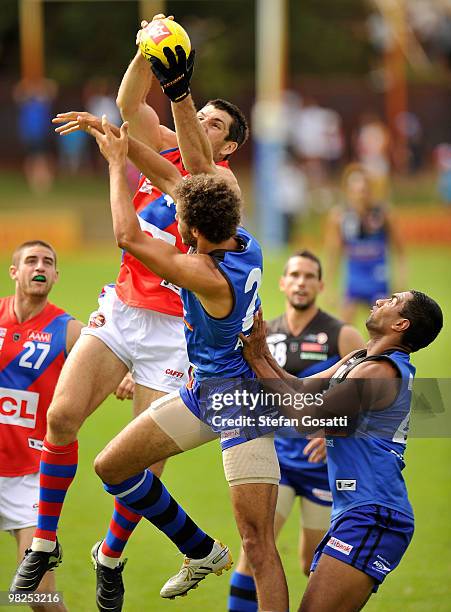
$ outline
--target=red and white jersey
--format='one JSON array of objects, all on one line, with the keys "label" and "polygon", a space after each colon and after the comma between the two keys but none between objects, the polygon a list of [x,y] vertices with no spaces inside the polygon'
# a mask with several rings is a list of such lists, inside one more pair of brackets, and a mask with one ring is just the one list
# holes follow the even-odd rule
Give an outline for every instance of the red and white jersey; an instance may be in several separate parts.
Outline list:
[{"label": "red and white jersey", "polygon": [[[143,308],[175,316],[182,317],[183,313],[179,288],[156,275],[129,253],[123,251],[122,259],[119,273],[116,283],[116,292],[121,301],[133,307]],[[151,181],[142,175],[139,182],[133,201],[141,229],[152,237],[161,239],[177,247],[181,252],[186,253],[189,248],[183,243],[178,230],[175,204],[172,198],[152,185]],[[190,175],[183,166],[179,148],[173,148],[160,154],[176,166],[183,176]],[[218,162],[220,166],[229,167],[228,161]]]},{"label": "red and white jersey", "polygon": [[49,302],[40,314],[23,323],[18,323],[14,310],[14,296],[0,298],[0,476],[13,477],[38,472],[42,445],[46,430],[46,416],[58,378],[66,358],[66,335],[68,321],[74,318]]}]

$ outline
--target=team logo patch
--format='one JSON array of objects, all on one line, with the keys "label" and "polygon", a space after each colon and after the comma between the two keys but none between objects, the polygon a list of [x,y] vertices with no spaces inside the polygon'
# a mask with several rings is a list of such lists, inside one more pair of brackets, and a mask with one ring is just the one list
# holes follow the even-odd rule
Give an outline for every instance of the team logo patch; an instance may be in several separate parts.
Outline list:
[{"label": "team logo patch", "polygon": [[193,330],[193,328],[189,322],[184,318],[183,317],[183,322],[188,329],[192,332]]},{"label": "team logo patch", "polygon": [[223,441],[240,437],[240,428],[236,428],[231,430],[221,432],[220,438],[222,442]]},{"label": "team logo patch", "polygon": [[143,182],[141,186],[139,187],[139,191],[143,193],[151,194],[153,189],[153,186],[150,180],[146,178]]},{"label": "team logo patch", "polygon": [[391,568],[386,565],[386,564],[379,560],[375,560],[372,564],[375,570],[384,574],[385,574],[391,571]]},{"label": "team logo patch", "polygon": [[353,546],[338,539],[339,538],[331,537],[328,541],[326,545],[348,556],[352,550]]},{"label": "team logo patch", "polygon": [[5,337],[7,332],[7,328],[1,327],[0,328],[0,338],[4,338]]},{"label": "team logo patch", "polygon": [[28,438],[28,446],[33,449],[35,449],[39,451],[42,451],[43,445],[43,441],[41,440],[36,439],[32,438]]},{"label": "team logo patch", "polygon": [[326,343],[328,339],[328,337],[327,333],[323,332],[321,332],[317,335],[316,342],[322,345]]},{"label": "team logo patch", "polygon": [[27,339],[29,340],[44,343],[51,343],[52,335],[53,334],[49,332],[39,331],[29,331]]},{"label": "team logo patch", "polygon": [[356,485],[356,480],[348,479],[344,479],[338,480],[337,478],[336,483],[336,489],[339,491],[356,491],[357,486]]},{"label": "team logo patch", "polygon": [[101,327],[106,324],[106,319],[104,315],[102,313],[98,312],[93,312],[89,318],[88,327],[93,328],[97,328]]},{"label": "team logo patch", "polygon": [[13,336],[13,341],[15,341],[15,342],[19,341],[21,337],[20,333],[14,333]]}]

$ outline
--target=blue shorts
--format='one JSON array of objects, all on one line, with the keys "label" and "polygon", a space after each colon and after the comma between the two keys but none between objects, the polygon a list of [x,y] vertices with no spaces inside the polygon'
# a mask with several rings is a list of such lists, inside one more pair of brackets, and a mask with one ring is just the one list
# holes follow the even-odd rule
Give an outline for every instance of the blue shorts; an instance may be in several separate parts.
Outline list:
[{"label": "blue shorts", "polygon": [[330,490],[326,465],[322,464],[321,469],[292,470],[287,468],[280,462],[281,477],[279,485],[285,485],[291,488],[295,491],[296,496],[304,497],[317,504],[328,506],[332,506],[332,495]]},{"label": "blue shorts", "polygon": [[379,505],[368,505],[350,509],[332,521],[330,528],[316,549],[310,570],[314,572],[321,556],[324,553],[352,566],[370,576],[376,582],[372,592],[375,592],[388,574],[397,567],[407,548],[412,538],[414,530],[414,519],[398,511]]},{"label": "blue shorts", "polygon": [[[239,402],[225,405],[222,399],[227,393],[231,394],[238,390],[252,391],[254,384],[256,394],[260,388],[258,381],[251,379],[216,379],[200,382],[195,380],[191,387],[183,386],[180,390],[180,397],[188,409],[200,420],[209,426],[220,438],[222,450],[274,432],[280,425],[268,426],[266,422],[266,417],[275,417],[279,412],[271,407],[265,407],[258,405],[251,409]],[[262,416],[264,423],[259,423]]]}]

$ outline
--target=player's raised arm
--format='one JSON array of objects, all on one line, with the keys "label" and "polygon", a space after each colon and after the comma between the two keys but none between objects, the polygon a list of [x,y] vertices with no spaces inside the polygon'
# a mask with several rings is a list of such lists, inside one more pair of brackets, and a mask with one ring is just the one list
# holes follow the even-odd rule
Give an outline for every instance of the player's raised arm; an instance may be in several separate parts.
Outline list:
[{"label": "player's raised arm", "polygon": [[[130,253],[159,276],[169,282],[203,295],[214,295],[217,290],[217,279],[222,276],[217,272],[208,255],[184,255],[174,246],[162,240],[151,237],[141,230],[130,196],[126,176],[126,161],[128,149],[128,126],[124,122],[119,131],[119,136],[114,135],[104,115],[102,119],[103,133],[93,128],[91,130],[102,154],[109,163],[110,183],[110,199],[113,222],[113,229],[118,246]],[[180,176],[166,185],[166,192],[175,198],[175,190],[180,180]],[[160,158],[162,166],[172,166],[169,162],[155,153],[155,157]]]},{"label": "player's raised arm", "polygon": [[[153,149],[139,140],[129,136],[128,139],[128,157],[139,170],[147,177],[151,180],[154,185],[164,193],[170,194],[173,186],[181,180],[181,176],[175,165],[169,163]],[[70,111],[65,113],[60,113],[51,121],[56,124],[62,124],[54,130],[63,137],[77,130],[82,130],[92,135],[96,132],[104,133],[101,118],[86,112]],[[114,125],[107,122],[110,130],[115,136],[120,137],[120,129]]]},{"label": "player's raised arm", "polygon": [[[185,168],[192,174],[204,174],[219,175],[239,192],[239,188],[235,177],[229,169],[216,165],[212,145],[197,113],[190,91],[190,83],[193,71],[195,53],[193,49],[187,59],[184,49],[180,45],[175,48],[176,54],[168,46],[163,49],[169,64],[167,68],[157,57],[151,57],[152,70],[158,79],[163,90],[170,99],[176,130],[177,140]],[[211,130],[217,129],[219,135],[222,130],[227,132],[228,128],[222,119],[218,117],[212,120]],[[224,153],[224,160],[239,147],[236,142],[231,141],[226,145],[228,149]]]},{"label": "player's raised arm", "polygon": [[[158,152],[176,145],[176,137],[173,131],[160,124],[158,115],[152,106],[148,104],[147,97],[151,89],[153,81],[153,75],[148,63],[139,50],[127,68],[120,85],[116,101],[123,120],[129,122],[129,133]],[[137,32],[136,44],[139,44],[142,29]],[[141,28],[147,27],[147,21],[141,22]],[[162,19],[164,15],[157,15],[152,19]]]}]

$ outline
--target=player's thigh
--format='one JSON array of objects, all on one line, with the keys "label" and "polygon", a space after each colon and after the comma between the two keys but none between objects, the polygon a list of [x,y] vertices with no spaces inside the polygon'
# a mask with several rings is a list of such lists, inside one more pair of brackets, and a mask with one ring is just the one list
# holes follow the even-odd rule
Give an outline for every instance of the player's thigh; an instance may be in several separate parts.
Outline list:
[{"label": "player's thigh", "polygon": [[98,456],[95,463],[97,473],[103,480],[111,484],[118,483],[144,470],[150,465],[186,450],[200,445],[216,437],[211,430],[192,414],[182,401],[178,393],[173,393],[157,400],[146,410],[138,416],[122,431],[114,438]]},{"label": "player's thigh", "polygon": [[356,612],[362,609],[371,594],[375,582],[366,574],[348,564],[326,554],[322,554],[314,572],[310,576],[306,589],[299,608],[299,612]]},{"label": "player's thigh", "polygon": [[49,411],[49,421],[51,422],[51,413],[56,411],[83,422],[104,400],[111,393],[116,389],[128,370],[127,366],[98,338],[88,335],[83,335],[79,339],[70,353],[62,370]]},{"label": "player's thigh", "polygon": [[[157,390],[138,384],[135,385],[133,400],[133,409],[134,417],[136,417],[149,407],[156,400],[168,394],[165,392]],[[149,468],[156,476],[161,477],[166,462],[166,458],[149,466]]]},{"label": "player's thigh", "polygon": [[133,396],[133,413],[135,417],[145,411],[155,401],[168,394],[167,392],[154,389],[136,383]]}]

